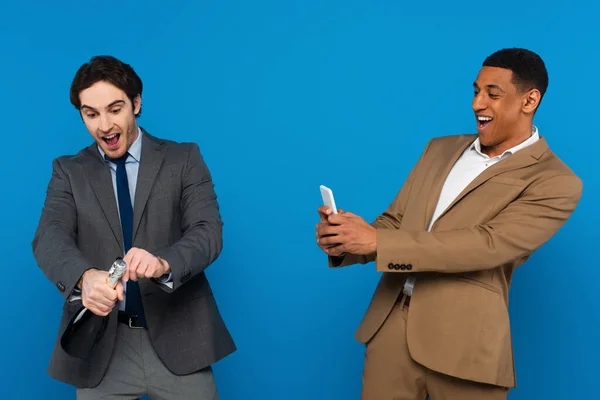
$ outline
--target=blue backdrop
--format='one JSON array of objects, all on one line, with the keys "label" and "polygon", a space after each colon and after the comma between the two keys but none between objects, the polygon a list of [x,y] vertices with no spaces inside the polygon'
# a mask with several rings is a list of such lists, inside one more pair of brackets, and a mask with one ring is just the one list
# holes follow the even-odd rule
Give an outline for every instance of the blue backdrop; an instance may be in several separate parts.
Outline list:
[{"label": "blue backdrop", "polygon": [[600,7],[589,0],[576,3],[579,8],[556,8],[546,1],[486,3],[473,1],[408,3],[376,1],[270,1],[138,2],[52,2],[23,0],[0,5],[0,106],[2,143],[1,250],[3,268],[0,399],[74,399],[74,389],[50,379],[45,372],[58,324],[62,298],[37,267],[30,246],[50,176],[52,158],[74,153],[92,141],[68,99],[69,84],[78,66],[95,54],[112,54],[132,64],[144,81],[142,125],[154,135],[198,143],[214,176],[225,225],[223,255],[207,270],[220,308],[240,350],[214,366],[222,399],[331,400],[359,399],[364,348],[352,338],[380,276],[371,265],[329,271],[314,238],[320,183],[333,188],[338,205],[370,220],[387,207],[430,137],[476,131],[471,107],[472,83],[485,56],[502,47],[523,46],[536,51],[546,60],[551,84],[535,122],[554,150],[585,182],[581,204],[565,227],[515,274],[510,305],[519,388],[510,392],[510,400],[592,398],[597,388],[597,367],[600,356],[600,310],[597,287],[600,277],[595,230],[600,224],[597,203],[600,189],[596,156],[600,30],[597,23]]}]

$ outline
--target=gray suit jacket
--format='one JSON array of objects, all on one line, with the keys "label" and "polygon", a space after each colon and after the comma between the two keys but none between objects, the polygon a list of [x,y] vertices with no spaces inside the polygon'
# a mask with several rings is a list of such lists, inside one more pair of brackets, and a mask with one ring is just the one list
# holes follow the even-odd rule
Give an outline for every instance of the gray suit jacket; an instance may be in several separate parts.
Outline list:
[{"label": "gray suit jacket", "polygon": [[[142,150],[134,206],[133,246],[144,249],[168,261],[172,271],[173,289],[153,280],[141,279],[139,283],[150,338],[155,350],[168,369],[175,374],[188,374],[208,366],[235,351],[235,345],[221,317],[204,271],[218,256],[222,248],[222,223],[210,173],[196,144],[174,142],[155,138],[142,129]],[[60,327],[48,371],[51,377],[78,387],[94,387],[100,382],[110,361],[114,345],[117,322],[117,306],[112,311],[107,331],[90,359],[82,360],[70,357],[60,347],[59,339],[67,323],[81,304],[66,301],[85,270],[92,268],[107,270],[115,259],[123,254],[122,232],[110,172],[94,143],[74,156],[64,156],[53,160],[53,171],[41,217],[32,245],[35,258],[48,279],[56,286],[65,299]]]}]

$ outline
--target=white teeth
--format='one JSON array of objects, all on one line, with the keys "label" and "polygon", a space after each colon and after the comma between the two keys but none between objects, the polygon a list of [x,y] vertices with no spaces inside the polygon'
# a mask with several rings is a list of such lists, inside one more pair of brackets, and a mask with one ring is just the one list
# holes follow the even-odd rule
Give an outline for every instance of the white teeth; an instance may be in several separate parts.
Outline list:
[{"label": "white teeth", "polygon": [[484,122],[490,121],[493,119],[490,117],[482,116],[478,116],[477,118],[479,121]]},{"label": "white teeth", "polygon": [[115,134],[109,136],[105,136],[104,139],[109,140],[117,136],[116,132]]}]

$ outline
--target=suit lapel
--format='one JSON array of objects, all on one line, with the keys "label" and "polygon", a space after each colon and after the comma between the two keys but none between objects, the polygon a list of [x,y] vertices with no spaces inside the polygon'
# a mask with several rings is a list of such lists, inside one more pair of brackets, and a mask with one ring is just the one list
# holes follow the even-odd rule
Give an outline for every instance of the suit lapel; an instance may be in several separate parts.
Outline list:
[{"label": "suit lapel", "polygon": [[488,168],[481,173],[471,182],[463,190],[444,211],[440,215],[437,220],[441,219],[444,215],[462,199],[477,188],[490,179],[498,175],[509,171],[527,167],[536,163],[542,155],[548,148],[545,138],[540,138],[537,142],[513,154]]},{"label": "suit lapel", "polygon": [[123,249],[122,233],[112,179],[109,167],[101,157],[96,144],[94,143],[86,149],[86,157],[82,158],[82,165],[90,185],[110,226],[115,238]]},{"label": "suit lapel", "polygon": [[133,233],[132,244],[135,239],[138,228],[152,188],[164,159],[166,147],[163,142],[160,142],[155,138],[149,135],[146,131],[141,128],[143,133],[142,140],[142,147],[140,164],[138,174],[134,204],[134,212]]},{"label": "suit lapel", "polygon": [[431,185],[431,191],[429,196],[427,196],[426,208],[424,224],[424,228],[426,231],[428,227],[440,197],[443,186],[450,171],[456,162],[460,157],[468,146],[475,140],[476,135],[459,136],[459,142],[454,152],[446,152],[436,156],[436,163],[440,166],[439,171],[435,176]]}]

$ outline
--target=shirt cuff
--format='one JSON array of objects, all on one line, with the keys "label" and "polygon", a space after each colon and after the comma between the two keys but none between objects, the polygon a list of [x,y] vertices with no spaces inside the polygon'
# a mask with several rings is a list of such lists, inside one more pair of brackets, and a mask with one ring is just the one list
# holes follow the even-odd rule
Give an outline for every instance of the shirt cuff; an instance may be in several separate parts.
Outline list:
[{"label": "shirt cuff", "polygon": [[159,282],[164,284],[168,283],[172,281],[172,273],[167,274],[169,275],[166,274],[158,278],[158,280]]},{"label": "shirt cuff", "polygon": [[72,290],[72,291],[68,299],[69,302],[73,302],[77,300],[81,300],[82,290],[76,287]]}]

